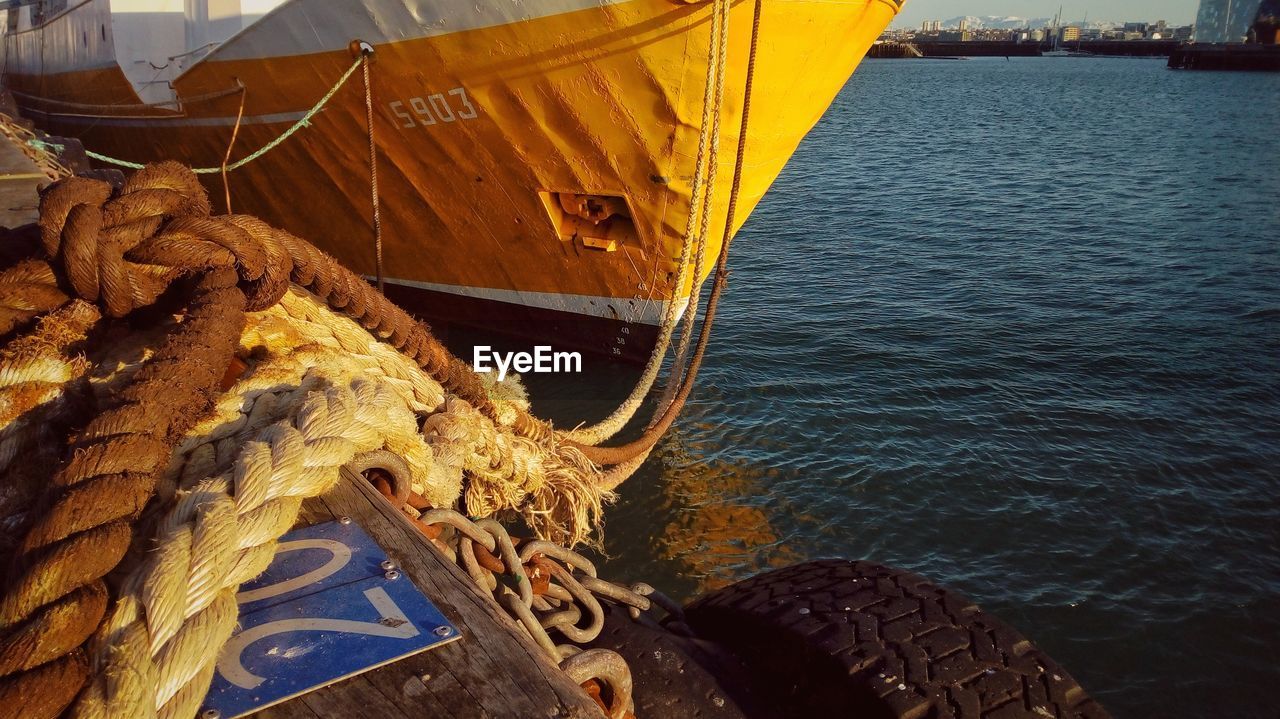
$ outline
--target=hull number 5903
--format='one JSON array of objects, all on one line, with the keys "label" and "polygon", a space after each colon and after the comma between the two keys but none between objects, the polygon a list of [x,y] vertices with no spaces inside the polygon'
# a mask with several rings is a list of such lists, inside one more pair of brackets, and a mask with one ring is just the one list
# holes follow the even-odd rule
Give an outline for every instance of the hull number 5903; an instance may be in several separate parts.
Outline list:
[{"label": "hull number 5903", "polygon": [[446,92],[430,94],[424,97],[413,97],[405,101],[397,100],[390,103],[390,109],[400,121],[401,127],[408,128],[431,126],[441,122],[450,123],[457,121],[475,119],[479,114],[471,102],[465,89],[459,86]]}]

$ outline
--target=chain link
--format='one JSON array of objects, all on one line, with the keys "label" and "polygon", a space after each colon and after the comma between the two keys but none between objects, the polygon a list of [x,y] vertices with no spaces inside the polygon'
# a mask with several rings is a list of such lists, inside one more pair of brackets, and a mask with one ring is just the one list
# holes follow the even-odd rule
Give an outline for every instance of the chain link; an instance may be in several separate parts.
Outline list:
[{"label": "chain link", "polygon": [[[577,552],[544,540],[515,541],[501,524],[491,518],[473,521],[453,510],[431,509],[418,516],[418,524],[437,529],[447,528],[436,541],[482,590],[504,609],[547,655],[580,684],[593,679],[608,687],[613,698],[608,715],[617,719],[632,715],[631,674],[624,658],[610,650],[581,648],[598,638],[606,621],[601,598],[627,608],[633,620],[654,607],[655,601],[632,588],[600,579],[593,563]],[[684,624],[678,605],[667,600],[657,605],[675,610],[674,622]],[[652,590],[644,584],[635,586]]]},{"label": "chain link", "polygon": [[[658,606],[670,616],[665,625],[676,632],[688,633],[680,605],[642,582],[628,587],[598,578],[596,566],[586,557],[566,547],[543,540],[516,541],[500,523],[492,519],[472,520],[452,509],[426,509],[419,514],[412,507],[422,499],[406,489],[410,479],[400,462],[376,462],[371,456],[351,469],[377,469],[392,479],[379,489],[397,504],[449,559],[459,565],[479,588],[492,598],[560,668],[581,684],[594,680],[608,687],[613,699],[607,713],[615,719],[633,716],[631,673],[624,658],[611,650],[581,648],[598,638],[606,621],[601,599],[626,608],[633,621]],[[397,498],[408,493],[408,503]]]}]

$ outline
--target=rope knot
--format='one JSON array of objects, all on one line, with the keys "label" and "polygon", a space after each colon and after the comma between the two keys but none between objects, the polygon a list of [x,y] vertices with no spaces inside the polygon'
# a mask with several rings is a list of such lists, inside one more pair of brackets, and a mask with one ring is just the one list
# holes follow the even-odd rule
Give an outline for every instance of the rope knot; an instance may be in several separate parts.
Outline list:
[{"label": "rope knot", "polygon": [[213,217],[207,194],[191,170],[173,161],[148,166],[132,176],[116,194],[108,183],[85,178],[68,178],[53,185],[41,195],[40,238],[45,252],[61,269],[74,294],[85,300],[102,303],[110,316],[119,317],[153,303],[179,276],[216,269],[234,269],[249,300],[248,309],[253,312],[275,305],[287,290],[291,263],[270,227],[252,218]]}]

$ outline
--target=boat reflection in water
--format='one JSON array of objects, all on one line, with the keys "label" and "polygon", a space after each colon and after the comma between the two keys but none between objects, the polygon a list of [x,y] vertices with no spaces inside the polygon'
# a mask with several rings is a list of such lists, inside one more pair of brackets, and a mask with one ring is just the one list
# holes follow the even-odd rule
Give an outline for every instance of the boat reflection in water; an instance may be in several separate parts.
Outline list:
[{"label": "boat reflection in water", "polygon": [[[625,568],[625,576],[641,577],[679,599],[687,599],[764,570],[788,565],[803,559],[768,519],[777,509],[766,512],[762,504],[770,501],[768,487],[777,471],[756,464],[737,464],[713,457],[722,453],[714,440],[714,428],[690,420],[675,427],[648,462],[629,480],[620,503],[609,512],[605,539],[609,562]],[[650,547],[633,546],[642,537]]]}]

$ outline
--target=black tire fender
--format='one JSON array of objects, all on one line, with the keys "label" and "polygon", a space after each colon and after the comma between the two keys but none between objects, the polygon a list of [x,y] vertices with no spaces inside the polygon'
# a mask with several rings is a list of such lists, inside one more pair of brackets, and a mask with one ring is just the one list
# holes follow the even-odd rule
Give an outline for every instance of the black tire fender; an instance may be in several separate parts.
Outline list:
[{"label": "black tire fender", "polygon": [[790,708],[792,716],[924,719],[1104,719],[1110,716],[1068,673],[1015,630],[957,594],[937,586],[920,576],[869,562],[824,559],[766,573],[698,598],[687,609],[687,621],[699,636],[721,644],[747,662],[760,685],[774,687],[777,703]]}]

